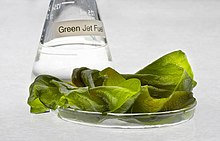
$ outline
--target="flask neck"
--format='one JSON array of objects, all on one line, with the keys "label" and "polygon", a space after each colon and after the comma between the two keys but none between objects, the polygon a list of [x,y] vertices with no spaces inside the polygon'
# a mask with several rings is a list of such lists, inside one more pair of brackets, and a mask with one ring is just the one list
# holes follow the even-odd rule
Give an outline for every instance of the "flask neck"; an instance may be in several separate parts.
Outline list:
[{"label": "flask neck", "polygon": [[76,19],[78,18],[79,20],[82,19],[88,19],[93,20],[91,19],[97,20],[101,20],[98,9],[97,5],[96,0],[59,0],[51,0],[48,11],[48,15],[50,20],[55,20],[59,18],[59,17],[66,18],[70,17]]},{"label": "flask neck", "polygon": [[[81,44],[86,42],[90,44],[92,43],[90,41],[98,40],[102,42],[98,44],[106,44],[107,40],[105,34],[104,27],[100,18],[96,2],[95,0],[51,0],[50,6],[49,7],[48,12],[43,31],[41,38],[41,44],[44,44],[53,40],[65,37],[69,37],[65,39],[69,39],[71,38],[71,44],[72,42],[76,43]],[[72,38],[74,38],[78,36],[89,36],[89,38],[86,37],[85,39],[77,41],[77,42],[72,40]],[[90,39],[93,35],[95,39]],[[97,44],[97,41],[95,41],[96,42],[92,44]]]}]

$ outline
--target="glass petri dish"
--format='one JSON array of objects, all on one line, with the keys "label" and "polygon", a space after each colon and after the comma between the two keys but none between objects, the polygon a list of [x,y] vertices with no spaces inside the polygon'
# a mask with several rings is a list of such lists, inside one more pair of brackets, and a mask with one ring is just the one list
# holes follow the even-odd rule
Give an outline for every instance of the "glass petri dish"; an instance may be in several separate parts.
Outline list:
[{"label": "glass petri dish", "polygon": [[64,120],[68,121],[85,125],[102,127],[115,128],[151,128],[168,126],[175,125],[185,122],[191,119],[194,115],[195,109],[197,102],[195,101],[194,103],[184,108],[177,110],[163,112],[145,113],[124,113],[126,114],[118,113],[106,113],[104,114],[99,112],[95,112],[83,111],[70,108],[58,108],[57,111],[58,117],[59,117]]}]

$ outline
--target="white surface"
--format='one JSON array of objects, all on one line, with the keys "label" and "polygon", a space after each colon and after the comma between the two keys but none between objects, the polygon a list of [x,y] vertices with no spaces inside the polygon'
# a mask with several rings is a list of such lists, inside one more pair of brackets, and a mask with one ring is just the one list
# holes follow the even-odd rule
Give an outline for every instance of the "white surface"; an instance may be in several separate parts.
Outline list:
[{"label": "white surface", "polygon": [[54,114],[48,114],[34,115],[29,113],[29,108],[26,103],[28,95],[28,88],[31,82],[30,78],[32,66],[36,52],[43,24],[48,6],[48,0],[1,0],[0,17],[0,89],[1,93],[0,100],[0,140],[4,141],[11,140],[21,141],[48,140],[58,141],[62,140],[85,141],[89,140],[98,141],[110,141],[115,140],[126,141],[130,140],[173,141],[183,141],[187,140],[192,141],[218,141],[220,137],[219,130],[220,132],[220,96],[219,92],[220,88],[220,54],[220,1],[216,0],[148,0],[129,1],[117,0],[98,0],[99,8],[103,19],[114,61],[114,67],[123,72],[133,72],[147,64],[158,57],[168,52],[178,49],[185,51],[192,65],[198,85],[194,91],[198,104],[194,118],[188,122],[177,126],[162,128],[134,130],[95,128],[66,122],[59,119]]}]

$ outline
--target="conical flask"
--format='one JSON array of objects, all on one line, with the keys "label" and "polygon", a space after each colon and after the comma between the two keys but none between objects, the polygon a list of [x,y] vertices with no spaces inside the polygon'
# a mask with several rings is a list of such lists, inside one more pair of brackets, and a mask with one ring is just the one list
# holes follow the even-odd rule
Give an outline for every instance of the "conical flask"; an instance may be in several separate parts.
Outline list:
[{"label": "conical flask", "polygon": [[32,75],[34,77],[42,74],[46,74],[53,75],[61,79],[69,80],[73,69],[81,67],[86,67],[94,69],[102,69],[111,65],[111,57],[103,24],[101,20],[100,15],[98,11],[97,5],[95,0],[51,0],[50,3],[43,30],[33,68]]}]

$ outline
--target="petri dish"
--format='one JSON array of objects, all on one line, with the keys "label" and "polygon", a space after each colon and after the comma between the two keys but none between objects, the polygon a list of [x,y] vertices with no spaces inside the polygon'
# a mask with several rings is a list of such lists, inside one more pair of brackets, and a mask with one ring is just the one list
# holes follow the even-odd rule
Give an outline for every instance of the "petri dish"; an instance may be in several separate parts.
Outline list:
[{"label": "petri dish", "polygon": [[56,112],[57,112],[58,117],[66,121],[72,122],[85,125],[101,127],[112,128],[138,128],[136,129],[145,128],[151,128],[162,127],[180,124],[189,120],[193,117],[195,112],[195,108],[197,104],[196,100],[195,102],[188,106],[184,108],[177,110],[161,112],[147,113],[105,113],[105,114],[98,112],[83,111],[75,109],[69,108],[58,108]]}]

